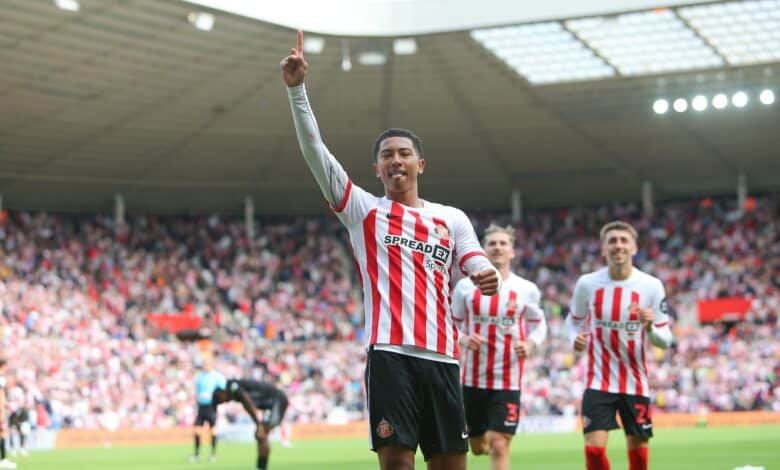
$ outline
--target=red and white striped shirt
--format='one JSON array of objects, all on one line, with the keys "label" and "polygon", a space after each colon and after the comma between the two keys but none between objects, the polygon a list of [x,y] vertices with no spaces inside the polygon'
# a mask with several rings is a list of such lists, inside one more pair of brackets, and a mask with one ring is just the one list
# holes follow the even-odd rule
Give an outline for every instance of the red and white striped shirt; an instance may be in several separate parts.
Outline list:
[{"label": "red and white striped shirt", "polygon": [[457,357],[457,331],[451,314],[450,293],[454,269],[466,274],[476,267],[466,265],[473,257],[489,264],[479,244],[469,220],[460,210],[426,201],[422,208],[411,208],[384,198],[378,198],[352,185],[344,209],[336,213],[348,229],[364,292],[364,305],[366,318],[365,333],[369,345],[381,344],[414,346],[453,358]]},{"label": "red and white striped shirt", "polygon": [[465,350],[461,373],[463,386],[494,390],[520,390],[524,360],[517,357],[514,347],[518,341],[525,340],[526,336],[538,346],[546,336],[546,321],[540,305],[541,293],[536,285],[510,272],[509,277],[504,282],[498,294],[490,297],[483,296],[470,279],[462,279],[456,287],[453,297],[453,314],[460,323],[465,334],[476,334],[487,338],[478,351]]},{"label": "red and white striped shirt", "polygon": [[462,275],[487,269],[495,269],[487,258],[466,215],[456,208],[421,200],[422,207],[414,208],[369,193],[353,184],[344,170],[323,142],[307,98],[304,85],[287,88],[299,143],[304,157],[331,208],[348,230],[364,293],[365,335],[368,344],[381,349],[428,359],[457,363],[457,331],[451,312],[451,287]]},{"label": "red and white striped shirt", "polygon": [[590,332],[586,353],[587,364],[585,378],[585,387],[606,392],[635,395],[650,396],[645,355],[647,336],[646,330],[640,323],[637,311],[629,307],[635,303],[641,308],[651,308],[654,313],[653,330],[663,330],[664,342],[671,342],[668,311],[663,284],[660,280],[634,267],[628,279],[620,281],[612,281],[606,268],[581,276],[575,286],[569,323],[573,327],[571,333],[572,338],[581,332]]}]

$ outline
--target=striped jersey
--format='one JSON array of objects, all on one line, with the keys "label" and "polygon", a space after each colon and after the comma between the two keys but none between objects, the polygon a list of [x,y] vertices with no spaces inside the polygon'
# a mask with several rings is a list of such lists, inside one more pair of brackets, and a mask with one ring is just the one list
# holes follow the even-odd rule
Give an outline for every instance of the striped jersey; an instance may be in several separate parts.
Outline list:
[{"label": "striped jersey", "polygon": [[425,201],[422,208],[411,208],[383,197],[377,197],[350,183],[341,207],[335,208],[337,215],[348,229],[364,293],[365,333],[369,345],[380,344],[414,346],[454,358],[458,357],[457,330],[451,314],[451,287],[455,276],[467,275],[466,266],[471,258],[478,257],[484,264],[488,262],[467,216],[458,209]]},{"label": "striped jersey", "polygon": [[669,319],[664,287],[660,280],[634,267],[628,279],[617,282],[611,279],[606,268],[581,276],[575,286],[570,316],[580,332],[590,332],[586,353],[585,388],[614,393],[649,396],[649,388],[645,352],[648,335],[640,323],[638,313],[632,306],[636,305],[641,308],[651,308],[654,313],[654,328],[669,328]]},{"label": "striped jersey", "polygon": [[517,356],[514,347],[518,341],[526,340],[526,336],[538,346],[544,340],[546,333],[546,321],[540,305],[540,292],[535,284],[511,273],[497,295],[488,297],[482,295],[477,287],[467,277],[458,283],[453,296],[453,314],[461,325],[461,330],[470,335],[477,334],[487,339],[477,351],[465,349],[461,372],[461,380],[464,386],[484,389],[499,390],[520,390],[524,361]]},{"label": "striped jersey", "polygon": [[450,299],[451,286],[463,274],[494,268],[483,251],[467,216],[456,208],[421,200],[422,207],[414,208],[369,193],[353,184],[345,171],[323,142],[303,85],[287,88],[299,143],[304,157],[328,203],[349,232],[352,247],[364,293],[365,335],[368,345],[398,353],[447,362],[457,362],[457,330],[452,318]]}]

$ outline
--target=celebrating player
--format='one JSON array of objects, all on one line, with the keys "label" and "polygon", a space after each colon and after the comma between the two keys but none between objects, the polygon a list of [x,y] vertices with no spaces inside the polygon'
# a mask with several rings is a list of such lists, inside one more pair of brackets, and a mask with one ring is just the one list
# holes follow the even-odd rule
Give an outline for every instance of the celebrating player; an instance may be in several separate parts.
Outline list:
[{"label": "celebrating player", "polygon": [[414,469],[414,454],[419,444],[429,469],[459,470],[466,466],[467,436],[457,359],[457,331],[451,315],[450,292],[452,269],[470,276],[483,295],[495,295],[500,285],[499,275],[482,250],[467,216],[460,210],[421,199],[418,192],[418,178],[426,169],[421,140],[408,129],[389,129],[381,133],[374,146],[374,173],[384,186],[384,197],[377,197],[353,184],[342,167],[324,144],[308,100],[304,81],[309,67],[303,56],[303,33],[299,32],[297,45],[281,63],[282,77],[287,89],[298,139],[303,155],[328,203],[349,232],[364,291],[365,328],[369,349],[365,376],[370,426],[370,447],[377,452],[381,469]]},{"label": "celebrating player", "polygon": [[510,262],[515,256],[514,245],[515,241],[514,228],[491,225],[485,230],[483,241],[484,249],[493,264],[501,273],[503,284],[499,293],[491,297],[484,297],[469,279],[463,279],[458,283],[453,296],[453,315],[458,319],[464,334],[459,340],[466,351],[462,371],[463,394],[472,452],[477,455],[490,453],[492,470],[509,470],[509,447],[518,425],[522,373],[525,358],[532,354],[545,338],[547,329],[544,314],[539,304],[541,295],[537,286],[510,271]]},{"label": "celebrating player", "polygon": [[617,428],[616,413],[620,414],[626,437],[630,470],[643,470],[648,468],[648,441],[652,434],[650,395],[645,358],[646,339],[659,348],[669,348],[672,339],[664,288],[660,280],[633,267],[632,260],[637,251],[637,232],[630,224],[615,220],[603,226],[600,232],[601,251],[607,262],[607,267],[580,277],[575,286],[571,310],[566,320],[575,351],[579,352],[587,350],[587,370],[581,411],[585,444],[586,466],[587,470],[608,470],[610,466],[606,453],[608,431]]}]

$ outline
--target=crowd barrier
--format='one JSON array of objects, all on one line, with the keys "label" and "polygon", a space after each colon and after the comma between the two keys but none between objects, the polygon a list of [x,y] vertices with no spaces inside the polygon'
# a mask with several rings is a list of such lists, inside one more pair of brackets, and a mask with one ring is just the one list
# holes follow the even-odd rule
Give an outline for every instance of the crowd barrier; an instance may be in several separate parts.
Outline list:
[{"label": "crowd barrier", "polygon": [[[164,429],[120,429],[115,431],[99,430],[68,429],[59,431],[41,430],[34,430],[30,441],[32,450],[43,450],[56,448],[119,447],[179,444],[188,444],[192,442],[192,428],[181,427]],[[749,426],[755,425],[780,424],[780,412],[755,411],[751,412],[714,412],[705,414],[655,413],[653,419],[654,427]],[[367,438],[368,422],[360,421],[340,425],[318,424],[311,423],[291,425],[291,441],[313,439]],[[571,416],[532,416],[522,418],[518,427],[518,433],[564,433],[578,431],[580,424],[579,418]],[[253,438],[253,426],[250,422],[220,426],[216,429],[224,442],[250,442]],[[277,434],[272,434],[272,439],[278,439]]]}]

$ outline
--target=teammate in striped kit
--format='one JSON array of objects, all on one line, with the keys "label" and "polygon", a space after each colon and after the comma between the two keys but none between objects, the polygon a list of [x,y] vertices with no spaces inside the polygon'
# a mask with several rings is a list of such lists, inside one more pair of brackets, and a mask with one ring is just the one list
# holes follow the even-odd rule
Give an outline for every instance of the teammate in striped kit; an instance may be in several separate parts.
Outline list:
[{"label": "teammate in striped kit", "polygon": [[484,297],[469,279],[463,279],[458,283],[453,296],[453,312],[463,332],[459,342],[465,349],[465,359],[461,368],[465,408],[472,452],[476,455],[490,453],[492,470],[509,470],[509,447],[518,425],[521,383],[524,361],[545,339],[547,330],[545,318],[540,305],[541,293],[536,285],[509,271],[510,263],[515,256],[514,245],[515,241],[514,228],[491,225],[485,230],[483,245],[490,260],[502,275],[503,283],[499,293],[491,297]]},{"label": "teammate in striped kit", "polygon": [[645,357],[647,339],[656,347],[667,348],[671,345],[672,337],[664,288],[660,280],[637,269],[632,263],[633,257],[637,252],[637,232],[630,224],[620,221],[607,223],[600,231],[601,250],[607,261],[607,267],[580,277],[575,286],[571,310],[566,320],[576,352],[586,351],[587,368],[582,405],[582,418],[585,444],[586,464],[588,470],[606,470],[610,468],[606,453],[608,431],[617,428],[616,413],[620,413],[626,436],[630,470],[643,470],[648,468],[648,441],[652,434],[652,423],[650,409],[650,395]]},{"label": "teammate in striped kit", "polygon": [[467,435],[459,377],[457,331],[451,312],[450,288],[459,272],[470,276],[484,295],[495,295],[501,284],[498,273],[487,258],[466,215],[460,210],[420,199],[418,192],[418,175],[423,173],[425,162],[420,139],[409,130],[389,129],[380,135],[374,146],[374,171],[386,190],[384,197],[376,197],[354,184],[323,142],[307,98],[304,82],[308,65],[302,55],[303,34],[298,32],[298,44],[281,63],[283,80],[286,84],[298,139],[304,157],[331,208],[348,230],[364,293],[365,329],[369,347],[366,376],[371,448],[377,452],[381,469],[414,469],[414,454],[419,444],[430,469],[462,469],[466,466]]}]

